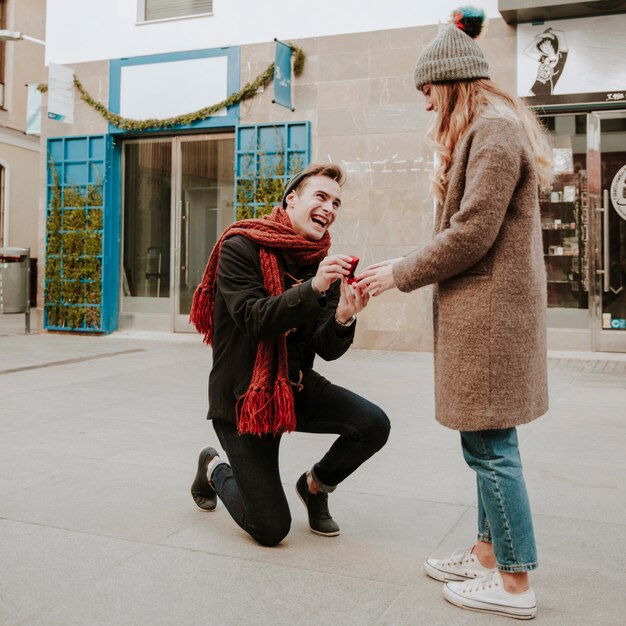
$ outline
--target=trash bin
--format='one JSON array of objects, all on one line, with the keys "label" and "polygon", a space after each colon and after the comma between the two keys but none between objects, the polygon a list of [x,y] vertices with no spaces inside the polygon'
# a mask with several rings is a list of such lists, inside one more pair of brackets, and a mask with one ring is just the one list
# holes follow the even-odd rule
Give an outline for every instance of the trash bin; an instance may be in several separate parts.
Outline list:
[{"label": "trash bin", "polygon": [[21,248],[0,248],[0,313],[25,313],[27,305],[27,294],[29,249]]}]

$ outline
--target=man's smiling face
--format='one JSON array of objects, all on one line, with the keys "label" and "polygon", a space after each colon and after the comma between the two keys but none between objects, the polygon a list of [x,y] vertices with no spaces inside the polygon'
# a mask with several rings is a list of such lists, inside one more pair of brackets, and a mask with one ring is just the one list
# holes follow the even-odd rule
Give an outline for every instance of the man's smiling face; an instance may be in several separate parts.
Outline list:
[{"label": "man's smiling face", "polygon": [[341,188],[336,181],[326,176],[317,175],[307,178],[296,191],[292,191],[286,198],[287,204],[286,210],[295,232],[305,238],[316,241],[321,239],[335,219],[341,203]]}]

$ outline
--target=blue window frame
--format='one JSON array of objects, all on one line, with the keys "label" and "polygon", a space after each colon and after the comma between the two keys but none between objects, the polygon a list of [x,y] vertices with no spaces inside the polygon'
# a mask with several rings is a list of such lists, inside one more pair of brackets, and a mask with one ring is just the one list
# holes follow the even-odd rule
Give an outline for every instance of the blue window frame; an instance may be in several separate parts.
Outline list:
[{"label": "blue window frame", "polygon": [[46,262],[44,286],[44,327],[50,330],[109,333],[117,327],[118,302],[116,285],[119,260],[119,220],[114,218],[110,207],[109,176],[110,167],[111,139],[109,135],[49,138],[47,144],[48,165],[47,174],[46,247]]},{"label": "blue window frame", "polygon": [[292,123],[245,125],[239,126],[236,130],[235,220],[265,215],[280,201],[285,184],[290,178],[310,163],[310,122],[294,122]]},{"label": "blue window frame", "polygon": [[[116,113],[120,113],[121,91],[121,74],[124,67],[191,60],[214,57],[226,57],[228,65],[227,74],[227,95],[238,92],[240,88],[240,47],[232,47],[152,55],[120,59],[110,61],[109,84],[110,88],[109,97],[109,109]],[[233,127],[239,122],[239,104],[228,107],[226,115],[209,117],[191,124],[177,126],[166,130],[174,131],[203,128]],[[129,132],[109,123],[109,133],[116,134]],[[207,102],[204,106],[211,106],[217,102]],[[197,80],[202,81],[203,77],[198,75]],[[142,132],[159,132],[158,128],[151,131]],[[181,114],[188,113],[193,111],[181,111]],[[168,89],[166,84],[163,89]]]}]

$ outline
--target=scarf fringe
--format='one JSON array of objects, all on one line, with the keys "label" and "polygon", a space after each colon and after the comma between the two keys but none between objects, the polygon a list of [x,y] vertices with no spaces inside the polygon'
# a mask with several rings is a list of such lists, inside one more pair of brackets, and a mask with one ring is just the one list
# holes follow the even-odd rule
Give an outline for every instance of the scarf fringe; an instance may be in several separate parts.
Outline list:
[{"label": "scarf fringe", "polygon": [[286,379],[278,379],[275,384],[273,392],[267,387],[251,386],[248,390],[239,400],[237,404],[237,425],[239,434],[249,434],[259,436],[270,434],[275,435],[294,431],[296,427],[295,405],[292,388]]},{"label": "scarf fringe", "polygon": [[203,334],[203,342],[210,345],[212,341],[213,312],[211,305],[211,297],[207,290],[199,286],[194,294],[189,319],[199,333]]},{"label": "scarf fringe", "polygon": [[278,378],[275,384],[274,393],[274,412],[275,426],[281,430],[278,432],[293,432],[296,428],[295,402],[292,385],[283,378]]}]

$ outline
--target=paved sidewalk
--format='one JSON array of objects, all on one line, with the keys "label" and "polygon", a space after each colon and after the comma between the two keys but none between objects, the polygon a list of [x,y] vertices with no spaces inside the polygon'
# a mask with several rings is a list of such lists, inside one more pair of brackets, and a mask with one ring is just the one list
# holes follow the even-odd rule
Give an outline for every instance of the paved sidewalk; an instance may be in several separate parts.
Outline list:
[{"label": "paved sidewalk", "polygon": [[[389,445],[331,495],[332,512],[343,530],[338,538],[324,538],[309,533],[304,509],[294,493],[295,479],[323,453],[332,437],[300,434],[285,436],[281,448],[281,470],[293,517],[291,533],[279,548],[260,548],[233,523],[221,503],[213,514],[197,511],[188,492],[200,446],[217,441],[204,417],[210,352],[197,337],[123,335],[96,337],[47,334],[21,335],[22,316],[0,316],[0,625],[193,625],[216,624],[435,625],[515,623],[508,619],[461,611],[442,600],[440,584],[423,575],[420,562],[429,555],[442,556],[473,542],[476,513],[473,476],[463,463],[457,434],[438,425],[433,418],[433,375],[431,354],[352,350],[337,363],[318,362],[321,373],[380,404],[393,421]],[[532,576],[540,606],[536,624],[582,626],[623,624],[626,613],[626,356],[558,353],[550,362],[551,410],[547,416],[519,429],[527,480],[534,512],[541,568]]]}]

